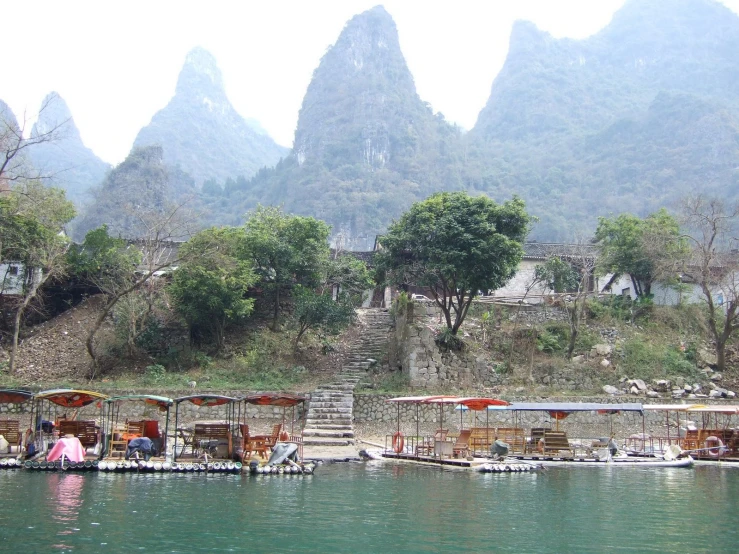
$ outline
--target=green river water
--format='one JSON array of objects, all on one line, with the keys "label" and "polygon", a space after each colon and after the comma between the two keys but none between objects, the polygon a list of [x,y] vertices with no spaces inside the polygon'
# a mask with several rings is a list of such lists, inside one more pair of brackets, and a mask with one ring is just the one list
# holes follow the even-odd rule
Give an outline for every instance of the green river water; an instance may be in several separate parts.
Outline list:
[{"label": "green river water", "polygon": [[483,474],[373,462],[319,466],[313,477],[158,474],[85,474],[8,470],[0,472],[0,552],[123,552],[145,550],[153,552],[536,552],[739,552],[739,468],[697,467],[693,469],[591,468],[555,469],[533,474]]}]

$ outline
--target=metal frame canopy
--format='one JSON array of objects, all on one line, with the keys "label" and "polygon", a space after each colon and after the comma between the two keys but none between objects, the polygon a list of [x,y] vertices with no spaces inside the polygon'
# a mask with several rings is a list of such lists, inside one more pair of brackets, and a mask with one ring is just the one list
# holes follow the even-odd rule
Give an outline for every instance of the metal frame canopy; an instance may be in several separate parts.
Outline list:
[{"label": "metal frame canopy", "polygon": [[593,411],[603,414],[612,414],[622,412],[636,412],[642,415],[642,427],[644,431],[644,406],[640,403],[624,403],[620,404],[602,403],[572,402],[536,403],[518,402],[514,402],[507,408],[512,411],[546,411],[556,421],[556,429],[559,430],[559,421],[564,419],[574,412]]},{"label": "metal frame canopy", "polygon": [[34,395],[34,399],[39,401],[46,400],[57,405],[68,408],[80,408],[88,405],[94,402],[108,399],[108,395],[92,391],[72,389],[56,389],[40,392]]},{"label": "metal frame canopy", "polygon": [[537,411],[560,412],[596,411],[605,413],[612,412],[637,412],[642,413],[646,407],[640,403],[627,403],[621,404],[599,403],[566,403],[562,402],[552,403],[536,403],[514,402],[509,405],[508,409],[512,411]]},{"label": "metal frame canopy", "polygon": [[159,410],[166,412],[164,437],[163,443],[161,446],[161,452],[166,453],[168,436],[169,416],[170,407],[174,404],[174,400],[164,396],[140,394],[113,396],[103,401],[103,408],[108,407],[108,413],[103,415],[103,420],[107,427],[104,433],[104,438],[103,453],[107,452],[108,448],[108,437],[112,436],[119,413],[114,409],[117,404],[127,401],[141,401],[147,404],[157,406]]},{"label": "metal frame canopy", "polygon": [[33,399],[34,395],[32,392],[18,389],[0,389],[0,404],[19,404]]},{"label": "metal frame canopy", "polygon": [[306,401],[305,397],[288,393],[274,392],[265,392],[263,393],[257,393],[246,395],[242,399],[245,403],[262,406],[275,406],[283,408],[282,420],[283,430],[286,434],[285,425],[286,407],[292,407],[291,429],[290,434],[294,433],[295,413],[295,406]]},{"label": "metal frame canopy", "polygon": [[173,461],[177,459],[177,441],[179,405],[183,402],[187,401],[199,407],[206,407],[219,406],[228,404],[232,405],[228,413],[227,419],[230,424],[234,422],[235,409],[233,405],[238,404],[240,409],[240,403],[242,399],[228,396],[204,393],[202,394],[190,395],[177,398],[173,400],[175,407],[175,437],[173,451]]},{"label": "metal frame canopy", "polygon": [[250,404],[265,406],[292,407],[296,406],[297,404],[305,402],[306,398],[301,396],[285,393],[276,393],[266,392],[247,395],[240,400]]},{"label": "metal frame canopy", "polygon": [[417,423],[416,435],[419,436],[419,427],[418,406],[422,404],[430,405],[439,404],[440,408],[440,427],[443,427],[443,404],[453,404],[463,406],[467,409],[479,411],[488,409],[492,407],[502,407],[510,405],[507,401],[503,400],[485,397],[462,397],[447,395],[437,395],[433,396],[418,396],[398,397],[385,400],[387,402],[398,403],[398,415],[397,432],[400,433],[400,403],[415,404],[417,413],[416,421]]}]

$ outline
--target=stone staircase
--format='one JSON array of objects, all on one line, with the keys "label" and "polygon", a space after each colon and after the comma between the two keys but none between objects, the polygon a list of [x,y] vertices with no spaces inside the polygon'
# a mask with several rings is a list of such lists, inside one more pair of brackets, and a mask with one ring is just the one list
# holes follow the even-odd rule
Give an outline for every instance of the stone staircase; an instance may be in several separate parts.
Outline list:
[{"label": "stone staircase", "polygon": [[358,317],[361,330],[358,338],[349,345],[348,353],[341,370],[334,381],[320,386],[311,393],[303,436],[305,445],[322,446],[346,446],[354,443],[353,417],[353,391],[358,382],[366,375],[368,368],[385,354],[392,322],[391,316],[386,309],[370,308],[358,310]]}]

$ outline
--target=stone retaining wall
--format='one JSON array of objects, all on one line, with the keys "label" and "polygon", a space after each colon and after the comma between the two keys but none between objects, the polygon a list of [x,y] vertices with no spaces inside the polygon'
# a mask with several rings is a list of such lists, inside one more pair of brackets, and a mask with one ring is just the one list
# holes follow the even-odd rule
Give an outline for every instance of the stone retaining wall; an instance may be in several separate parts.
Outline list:
[{"label": "stone retaining wall", "polygon": [[[506,376],[500,373],[501,367],[491,361],[487,355],[464,350],[459,352],[441,350],[435,342],[436,328],[429,323],[428,315],[432,309],[427,303],[411,302],[396,315],[396,324],[390,352],[394,355],[395,359],[391,366],[399,367],[402,372],[407,375],[411,386],[420,389],[437,389],[446,385],[457,388],[466,389],[482,387],[490,388],[502,384],[506,381]],[[565,391],[592,391],[600,388],[600,380],[583,368],[576,371],[570,368],[553,368],[541,378],[541,384]],[[521,319],[530,318],[535,321],[559,318],[562,314],[555,310],[528,306],[527,310],[520,311]]]}]

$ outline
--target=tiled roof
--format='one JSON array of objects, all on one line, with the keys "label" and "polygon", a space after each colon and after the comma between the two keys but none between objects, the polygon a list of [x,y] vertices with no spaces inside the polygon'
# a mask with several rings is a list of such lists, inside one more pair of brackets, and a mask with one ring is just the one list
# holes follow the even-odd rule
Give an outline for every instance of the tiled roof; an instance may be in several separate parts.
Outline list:
[{"label": "tiled roof", "polygon": [[543,260],[551,257],[572,258],[586,256],[596,258],[598,254],[598,248],[596,245],[586,244],[541,243],[536,242],[526,242],[524,245],[524,259],[530,259]]}]

